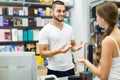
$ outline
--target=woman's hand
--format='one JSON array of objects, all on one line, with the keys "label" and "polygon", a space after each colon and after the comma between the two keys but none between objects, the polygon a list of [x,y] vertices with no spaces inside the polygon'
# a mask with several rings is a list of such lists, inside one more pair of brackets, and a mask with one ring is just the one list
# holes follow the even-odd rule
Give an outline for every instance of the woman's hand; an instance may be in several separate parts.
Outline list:
[{"label": "woman's hand", "polygon": [[76,57],[76,61],[82,63],[86,64],[85,63],[85,60],[87,60],[82,57],[78,57],[77,59]]}]

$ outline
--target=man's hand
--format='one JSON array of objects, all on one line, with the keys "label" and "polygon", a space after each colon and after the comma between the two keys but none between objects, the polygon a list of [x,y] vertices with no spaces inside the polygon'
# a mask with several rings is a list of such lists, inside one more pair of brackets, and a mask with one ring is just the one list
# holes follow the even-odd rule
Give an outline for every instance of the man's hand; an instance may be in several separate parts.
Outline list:
[{"label": "man's hand", "polygon": [[70,50],[68,49],[71,49],[71,45],[66,44],[64,45],[59,49],[58,48],[59,53],[65,53]]},{"label": "man's hand", "polygon": [[74,47],[73,45],[73,51],[76,51],[81,49],[82,47],[83,41],[79,42],[81,43],[75,45]]}]

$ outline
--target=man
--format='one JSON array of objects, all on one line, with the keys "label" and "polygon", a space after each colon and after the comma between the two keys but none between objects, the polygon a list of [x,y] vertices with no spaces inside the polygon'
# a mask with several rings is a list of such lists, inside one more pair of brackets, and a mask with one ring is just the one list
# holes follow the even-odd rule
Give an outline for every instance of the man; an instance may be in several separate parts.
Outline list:
[{"label": "man", "polygon": [[67,76],[74,75],[74,64],[73,64],[71,51],[76,51],[81,49],[82,47],[82,42],[79,43],[81,44],[76,44],[73,36],[73,31],[71,26],[62,22],[63,21],[65,16],[66,16],[66,11],[64,3],[61,1],[54,1],[52,4],[52,13],[53,17],[52,21],[45,26],[44,27],[40,32],[39,35],[39,39],[40,55],[43,57],[48,57],[48,70],[47,74],[50,75],[48,74],[53,74],[57,76],[58,77],[62,77]]}]

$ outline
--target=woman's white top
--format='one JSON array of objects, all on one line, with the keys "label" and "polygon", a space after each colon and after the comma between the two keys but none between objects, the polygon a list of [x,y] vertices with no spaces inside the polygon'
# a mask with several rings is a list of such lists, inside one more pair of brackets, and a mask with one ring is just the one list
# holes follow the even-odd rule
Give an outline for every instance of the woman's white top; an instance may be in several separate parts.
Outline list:
[{"label": "woman's white top", "polygon": [[[112,59],[112,65],[110,70],[110,74],[108,80],[120,80],[120,50],[117,42],[112,36],[108,36],[105,38],[109,38],[113,40],[116,46],[118,51],[119,57],[116,57]],[[97,77],[95,77],[94,80],[101,80]]]}]

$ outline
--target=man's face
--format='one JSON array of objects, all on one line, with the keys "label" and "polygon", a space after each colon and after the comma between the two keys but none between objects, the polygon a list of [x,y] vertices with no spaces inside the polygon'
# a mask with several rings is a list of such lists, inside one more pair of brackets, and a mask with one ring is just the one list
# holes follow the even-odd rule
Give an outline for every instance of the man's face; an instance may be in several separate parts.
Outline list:
[{"label": "man's face", "polygon": [[65,16],[66,16],[66,10],[64,5],[55,5],[54,9],[53,10],[53,16],[54,20],[59,21],[57,22],[62,22],[63,21]]}]

